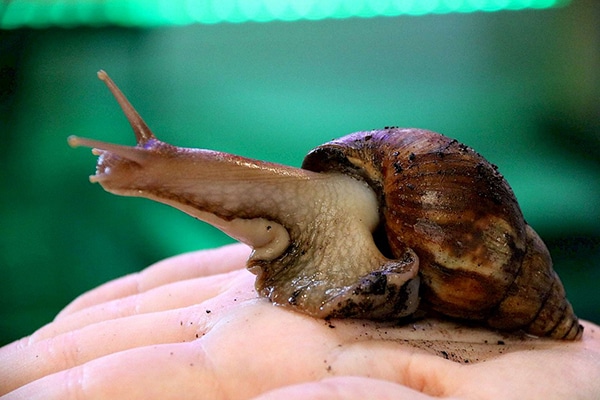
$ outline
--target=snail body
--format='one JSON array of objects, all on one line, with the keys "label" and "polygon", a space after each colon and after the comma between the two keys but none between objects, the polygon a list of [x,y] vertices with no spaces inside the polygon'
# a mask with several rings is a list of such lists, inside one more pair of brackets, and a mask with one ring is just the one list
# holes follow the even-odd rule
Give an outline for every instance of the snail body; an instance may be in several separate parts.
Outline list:
[{"label": "snail body", "polygon": [[92,147],[99,158],[96,175],[90,178],[114,194],[147,197],[173,206],[211,224],[254,248],[247,266],[256,276],[256,292],[274,302],[320,318],[396,319],[411,316],[418,309],[484,324],[499,330],[522,330],[533,335],[572,340],[580,338],[583,330],[566,297],[562,283],[554,271],[549,252],[535,231],[526,223],[513,192],[496,167],[467,146],[439,134],[425,130],[392,128],[355,133],[314,148],[306,157],[300,169],[207,150],[180,148],[158,141],[105,72],[98,73],[116,97],[132,125],[138,142],[134,148],[70,136],[70,145]]}]

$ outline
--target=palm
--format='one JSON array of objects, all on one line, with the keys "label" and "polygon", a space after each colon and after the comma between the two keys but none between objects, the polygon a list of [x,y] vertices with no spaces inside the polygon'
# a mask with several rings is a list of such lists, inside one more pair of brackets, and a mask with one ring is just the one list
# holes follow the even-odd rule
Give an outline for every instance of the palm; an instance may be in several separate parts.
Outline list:
[{"label": "palm", "polygon": [[[347,320],[323,321],[271,305],[268,301],[257,297],[253,287],[254,276],[242,268],[250,250],[240,244],[212,251],[194,253],[166,260],[140,273],[111,282],[78,298],[52,322],[29,337],[0,349],[1,394],[17,389],[7,397],[24,398],[173,398],[316,398],[428,398],[432,397],[491,398],[596,398],[600,391],[600,328],[587,322],[582,342],[567,343],[506,337],[474,328],[461,328],[431,319],[404,326]],[[468,365],[446,360],[439,355],[469,361]]]}]

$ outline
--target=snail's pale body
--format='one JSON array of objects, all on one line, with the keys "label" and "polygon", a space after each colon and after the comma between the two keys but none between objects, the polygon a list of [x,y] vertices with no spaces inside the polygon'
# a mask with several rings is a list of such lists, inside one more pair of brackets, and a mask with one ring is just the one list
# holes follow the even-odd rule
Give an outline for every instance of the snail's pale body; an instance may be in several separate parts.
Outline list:
[{"label": "snail's pale body", "polygon": [[300,169],[207,150],[180,148],[158,141],[107,75],[100,71],[99,76],[105,81],[123,108],[135,131],[138,145],[130,148],[72,136],[70,144],[94,147],[99,157],[97,173],[91,179],[116,194],[145,197],[171,205],[213,225],[254,248],[247,267],[256,275],[256,291],[272,301],[320,318],[343,317],[378,319],[395,319],[409,316],[419,309],[460,319],[479,321],[497,329],[522,330],[534,335],[565,339],[578,339],[583,331],[566,297],[562,284],[553,270],[550,256],[539,236],[526,224],[510,187],[494,167],[470,148],[436,133],[415,129],[387,128],[383,130],[355,133],[318,147],[309,153]]}]

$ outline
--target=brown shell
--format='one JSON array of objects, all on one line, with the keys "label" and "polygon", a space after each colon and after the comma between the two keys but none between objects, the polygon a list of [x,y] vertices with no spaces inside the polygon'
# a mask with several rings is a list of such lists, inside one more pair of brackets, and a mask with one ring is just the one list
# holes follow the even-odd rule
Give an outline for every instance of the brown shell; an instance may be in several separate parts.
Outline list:
[{"label": "brown shell", "polygon": [[512,190],[497,168],[469,147],[437,133],[416,129],[387,128],[379,131],[358,132],[320,146],[307,154],[302,167],[314,171],[341,171],[366,180],[380,196],[382,222],[387,234],[387,243],[377,244],[398,258],[408,248],[413,249],[420,259],[421,296],[423,307],[455,318],[485,321],[490,327],[508,330],[522,329],[534,335],[566,339],[579,339],[583,330],[568,301],[562,284],[554,271],[548,250],[534,230],[526,223]]}]

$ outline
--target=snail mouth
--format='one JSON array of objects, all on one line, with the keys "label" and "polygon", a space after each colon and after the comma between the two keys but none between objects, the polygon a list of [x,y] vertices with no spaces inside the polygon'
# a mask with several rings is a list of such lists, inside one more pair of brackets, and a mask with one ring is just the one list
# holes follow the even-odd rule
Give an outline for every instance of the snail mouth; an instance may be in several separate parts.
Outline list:
[{"label": "snail mouth", "polygon": [[148,149],[136,146],[135,147],[119,145],[81,137],[71,136],[68,139],[69,146],[78,147],[82,146],[92,148],[92,153],[99,157],[97,162],[95,174],[90,177],[90,181],[94,183],[99,183],[104,186],[109,184],[111,186],[119,185],[119,180],[127,181],[127,177],[135,177],[135,171],[143,168],[144,163],[148,158]]},{"label": "snail mouth", "polygon": [[110,160],[110,154],[100,150],[94,149],[93,148],[92,153],[99,157],[97,162],[95,174],[89,177],[90,182],[95,183],[101,183],[109,178],[112,168],[106,160]]},{"label": "snail mouth", "polygon": [[125,169],[129,170],[141,168],[141,165],[133,161],[107,151],[94,148],[92,151],[93,154],[99,157],[97,162],[95,174],[90,176],[89,180],[93,183],[98,183],[103,184],[108,183],[108,181],[116,175],[116,171],[121,171]]}]

